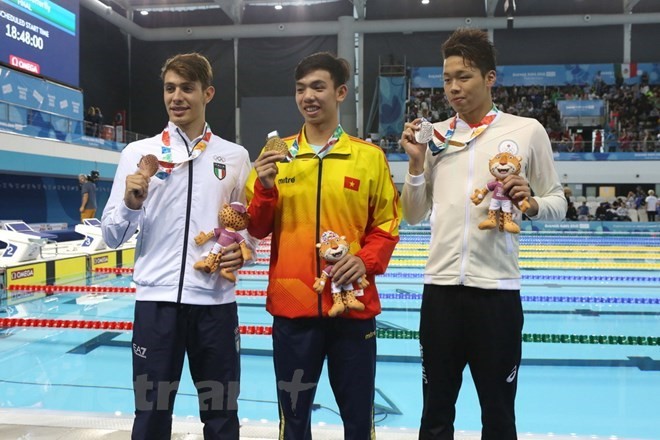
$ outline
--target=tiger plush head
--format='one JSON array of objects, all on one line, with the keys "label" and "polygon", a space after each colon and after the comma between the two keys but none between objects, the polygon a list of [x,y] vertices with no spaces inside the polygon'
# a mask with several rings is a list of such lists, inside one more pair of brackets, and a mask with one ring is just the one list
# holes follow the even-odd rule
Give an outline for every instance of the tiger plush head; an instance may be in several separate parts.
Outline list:
[{"label": "tiger plush head", "polygon": [[218,218],[221,224],[226,228],[230,228],[236,231],[242,230],[248,227],[250,218],[244,205],[239,202],[234,202],[230,204],[225,203],[219,213]]},{"label": "tiger plush head", "polygon": [[514,155],[508,152],[500,152],[489,160],[489,169],[492,175],[498,180],[502,180],[509,175],[518,175],[521,170],[521,164],[522,158]]},{"label": "tiger plush head", "polygon": [[338,261],[349,253],[349,243],[346,241],[345,236],[340,236],[332,231],[325,231],[321,237],[321,242],[316,244],[316,247],[319,248],[319,256],[329,263],[333,263]]}]

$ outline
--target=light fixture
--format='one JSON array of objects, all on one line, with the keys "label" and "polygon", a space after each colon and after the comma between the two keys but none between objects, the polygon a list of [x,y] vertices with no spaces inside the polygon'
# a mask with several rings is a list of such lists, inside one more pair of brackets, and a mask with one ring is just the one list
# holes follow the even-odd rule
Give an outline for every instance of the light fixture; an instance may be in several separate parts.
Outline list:
[{"label": "light fixture", "polygon": [[273,7],[277,10],[282,10],[283,8],[282,4],[278,4],[280,3],[277,4]]},{"label": "light fixture", "polygon": [[140,13],[140,15],[145,16],[149,14],[149,11],[147,10],[141,10]]},{"label": "light fixture", "polygon": [[421,3],[425,5],[430,3],[430,0],[421,0]]}]

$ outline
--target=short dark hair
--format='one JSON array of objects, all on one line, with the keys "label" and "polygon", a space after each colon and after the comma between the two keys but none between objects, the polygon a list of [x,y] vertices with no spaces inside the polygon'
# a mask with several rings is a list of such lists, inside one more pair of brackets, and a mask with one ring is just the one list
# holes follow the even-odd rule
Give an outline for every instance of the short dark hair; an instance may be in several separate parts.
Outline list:
[{"label": "short dark hair", "polygon": [[484,31],[478,29],[464,28],[459,28],[443,43],[442,48],[443,59],[445,59],[451,56],[459,56],[479,69],[484,77],[488,72],[496,70],[496,55],[494,46],[488,38],[488,34]]},{"label": "short dark hair", "polygon": [[168,71],[173,71],[188,81],[198,81],[202,84],[202,89],[205,90],[212,85],[213,77],[212,68],[207,58],[199,53],[189,53],[185,54],[178,54],[168,59],[164,64],[161,70],[161,79],[164,80],[165,76]]},{"label": "short dark hair", "polygon": [[302,59],[296,67],[294,76],[296,81],[299,80],[311,72],[318,70],[323,70],[328,71],[333,81],[336,88],[347,83],[350,77],[350,65],[348,61],[342,58],[337,57],[329,52],[320,52],[308,56]]}]

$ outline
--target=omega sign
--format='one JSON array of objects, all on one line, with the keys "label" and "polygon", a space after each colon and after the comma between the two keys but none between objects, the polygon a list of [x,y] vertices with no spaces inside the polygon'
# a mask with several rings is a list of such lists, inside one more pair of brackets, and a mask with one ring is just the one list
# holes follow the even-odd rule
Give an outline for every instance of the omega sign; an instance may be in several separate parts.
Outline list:
[{"label": "omega sign", "polygon": [[95,257],[93,261],[94,263],[94,265],[105,264],[103,263],[108,263],[108,256],[103,256],[101,257]]},{"label": "omega sign", "polygon": [[13,55],[9,55],[9,61],[10,65],[31,72],[35,74],[40,74],[40,68],[39,64],[33,62]]},{"label": "omega sign", "polygon": [[19,271],[12,272],[12,277],[11,275],[12,280],[17,280],[32,277],[34,276],[34,268],[29,268],[31,269],[27,269]]}]

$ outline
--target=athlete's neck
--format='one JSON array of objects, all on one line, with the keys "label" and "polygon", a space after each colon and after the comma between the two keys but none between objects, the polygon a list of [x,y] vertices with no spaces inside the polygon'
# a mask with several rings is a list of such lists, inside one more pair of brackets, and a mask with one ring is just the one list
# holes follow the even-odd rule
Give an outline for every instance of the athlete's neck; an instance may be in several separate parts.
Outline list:
[{"label": "athlete's neck", "polygon": [[332,135],[336,129],[338,125],[338,120],[334,120],[326,123],[318,124],[314,124],[306,123],[304,128],[305,132],[305,137],[308,143],[312,145],[325,145]]},{"label": "athlete's neck", "polygon": [[202,135],[206,126],[205,120],[203,119],[198,122],[192,122],[189,124],[181,125],[177,125],[178,128],[185,133],[189,140],[192,140]]},{"label": "athlete's neck", "polygon": [[486,115],[492,110],[493,106],[492,100],[488,100],[483,102],[485,103],[472,111],[465,113],[460,113],[459,116],[460,119],[471,125],[479,124]]}]

